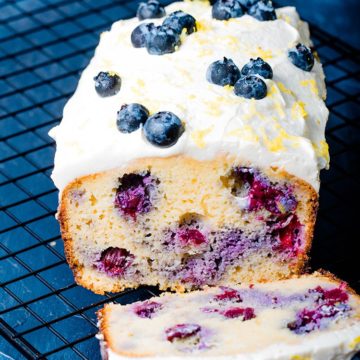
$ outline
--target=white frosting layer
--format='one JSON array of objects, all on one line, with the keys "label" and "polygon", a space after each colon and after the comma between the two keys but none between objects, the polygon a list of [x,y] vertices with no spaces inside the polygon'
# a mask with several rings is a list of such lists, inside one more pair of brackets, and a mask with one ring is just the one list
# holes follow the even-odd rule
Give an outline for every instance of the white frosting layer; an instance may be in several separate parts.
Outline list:
[{"label": "white frosting layer", "polygon": [[[283,307],[272,309],[267,307],[263,308],[254,301],[244,299],[238,306],[254,306],[256,318],[245,322],[240,319],[223,319],[217,314],[203,314],[199,309],[209,306],[209,301],[214,295],[220,293],[219,289],[213,288],[206,291],[182,295],[169,295],[152,299],[163,304],[163,308],[151,319],[141,319],[134,314],[132,305],[123,306],[119,305],[111,305],[106,311],[106,339],[109,343],[104,348],[107,352],[110,360],[129,360],[131,355],[152,354],[143,358],[147,360],[158,360],[163,358],[174,360],[182,358],[191,359],[234,360],[349,360],[360,348],[360,324],[359,317],[360,303],[357,297],[351,295],[349,301],[352,311],[349,318],[339,319],[330,323],[327,328],[300,335],[295,334],[287,329],[286,324],[294,319],[296,312],[304,308],[313,306],[305,300],[301,302],[295,302]],[[176,323],[198,323],[206,330],[207,342],[211,345],[209,349],[191,352],[179,351],[176,344],[166,342],[163,331]],[[300,279],[295,279],[263,284],[255,284],[254,289],[273,292],[277,295],[288,295],[305,293],[319,285],[326,289],[333,288],[337,286],[334,282],[317,276],[306,276]],[[104,342],[102,334],[99,339]]]},{"label": "white frosting layer", "polygon": [[[317,60],[312,72],[305,72],[295,67],[287,58],[287,50],[300,42],[310,46],[309,30],[306,23],[300,21],[297,12],[291,7],[277,9],[278,20],[261,22],[247,15],[230,21],[220,21],[212,19],[210,5],[203,1],[173,3],[166,9],[167,13],[180,9],[193,15],[197,21],[199,31],[189,36],[182,36],[182,44],[176,53],[159,56],[149,55],[145,49],[136,49],[131,45],[130,34],[140,22],[135,18],[114,23],[111,30],[102,34],[100,43],[90,64],[82,74],[77,90],[66,106],[61,124],[50,131],[50,135],[56,140],[57,149],[52,177],[57,187],[61,190],[72,180],[80,176],[122,166],[133,159],[143,157],[165,157],[177,154],[184,154],[199,159],[210,159],[221,153],[236,154],[240,160],[255,166],[277,166],[305,180],[318,189],[319,169],[328,166],[328,153],[324,135],[328,113],[323,100],[326,95],[322,67]],[[176,145],[168,148],[158,148],[146,142],[140,130],[127,134],[120,133],[116,126],[116,115],[123,103],[140,102],[153,113],[159,111],[173,111],[185,124],[186,130]],[[210,84],[206,80],[207,66],[225,56],[232,59],[240,69],[251,58],[259,56],[271,64],[274,74],[273,80],[266,80],[269,95],[261,100],[248,100],[234,95],[231,89]],[[119,74],[122,80],[122,87],[117,95],[102,99],[95,91],[93,78],[101,71],[113,71]],[[153,21],[159,25],[163,19]]]}]

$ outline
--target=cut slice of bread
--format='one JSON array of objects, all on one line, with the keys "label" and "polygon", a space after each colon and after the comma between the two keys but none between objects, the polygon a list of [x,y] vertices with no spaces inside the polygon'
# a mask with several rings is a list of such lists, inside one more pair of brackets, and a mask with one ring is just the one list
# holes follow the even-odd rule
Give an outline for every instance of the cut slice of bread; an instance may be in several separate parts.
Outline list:
[{"label": "cut slice of bread", "polygon": [[268,360],[349,360],[360,348],[360,298],[342,282],[336,279],[331,274],[316,273],[264,284],[245,284],[238,286],[209,288],[187,294],[164,294],[160,297],[128,305],[110,304],[99,312],[100,339],[104,358],[108,360],[137,358],[152,359],[181,359]]}]

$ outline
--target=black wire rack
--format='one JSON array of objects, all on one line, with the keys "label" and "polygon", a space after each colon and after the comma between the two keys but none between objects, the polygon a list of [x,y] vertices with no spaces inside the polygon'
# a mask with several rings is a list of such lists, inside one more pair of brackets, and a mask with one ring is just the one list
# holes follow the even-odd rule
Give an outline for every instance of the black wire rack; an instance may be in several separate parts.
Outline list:
[{"label": "black wire rack", "polygon": [[[0,359],[100,359],[98,343],[94,336],[97,332],[95,312],[107,302],[128,303],[157,294],[157,289],[148,288],[98,296],[76,285],[65,260],[57,222],[54,217],[58,202],[58,194],[49,177],[53,165],[54,143],[46,133],[60,121],[64,104],[74,91],[80,74],[89,61],[98,42],[99,34],[116,20],[133,16],[139,1],[109,0],[26,0],[8,1],[0,0],[0,282]],[[321,203],[312,254],[312,267],[328,269],[349,282],[355,289],[360,290],[359,262],[356,241],[352,236],[357,230],[356,207],[360,192],[359,163],[360,114],[359,53],[354,49],[312,25],[312,38],[325,67],[328,89],[328,104],[331,114],[327,129],[327,138],[330,146],[332,161],[331,170],[322,172]]]}]

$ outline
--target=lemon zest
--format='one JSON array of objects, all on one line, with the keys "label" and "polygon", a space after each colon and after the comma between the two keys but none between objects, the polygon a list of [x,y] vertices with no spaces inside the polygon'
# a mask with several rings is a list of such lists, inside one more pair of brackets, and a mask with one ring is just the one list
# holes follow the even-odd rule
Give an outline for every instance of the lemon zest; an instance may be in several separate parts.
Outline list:
[{"label": "lemon zest", "polygon": [[316,81],[313,79],[307,79],[309,80],[304,80],[300,81],[300,85],[306,87],[304,86],[309,86],[311,91],[314,95],[319,96],[319,90],[317,86]]},{"label": "lemon zest", "polygon": [[305,118],[306,118],[308,114],[305,108],[305,103],[301,101],[298,101],[294,103],[291,110],[291,115],[293,119],[300,117]]},{"label": "lemon zest", "polygon": [[199,148],[204,148],[206,145],[205,138],[208,134],[212,132],[213,128],[213,125],[212,127],[203,129],[201,130],[194,130],[191,134],[191,138],[194,142]]}]

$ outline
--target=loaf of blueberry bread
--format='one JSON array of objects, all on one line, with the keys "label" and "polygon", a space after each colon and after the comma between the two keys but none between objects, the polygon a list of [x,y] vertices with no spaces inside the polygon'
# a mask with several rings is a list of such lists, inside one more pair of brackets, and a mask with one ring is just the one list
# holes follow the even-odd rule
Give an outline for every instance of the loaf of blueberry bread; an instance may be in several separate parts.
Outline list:
[{"label": "loaf of blueberry bread", "polygon": [[187,358],[191,359],[274,360],[349,360],[360,348],[360,299],[344,283],[337,281],[331,275],[314,274],[268,283],[243,284],[239,286],[225,287],[215,287],[186,294],[164,294],[160,297],[124,306],[117,304],[108,304],[98,314],[100,332],[99,336],[104,360],[127,359],[133,358],[156,359],[162,358],[171,359]]},{"label": "loaf of blueberry bread", "polygon": [[108,32],[103,33],[94,57],[82,75],[77,90],[66,106],[61,124],[50,132],[57,142],[53,179],[60,191],[59,219],[67,257],[78,283],[99,293],[147,284],[182,291],[209,285],[235,284],[244,281],[266,281],[284,278],[301,272],[305,265],[312,238],[318,200],[319,171],[328,165],[328,149],[323,134],[329,112],[323,103],[326,95],[322,66],[312,53],[308,25],[300,20],[295,8],[287,7],[274,10],[271,1],[218,1],[212,5],[205,1],[176,2],[164,8],[155,0],[140,4],[137,18],[116,22]]}]

